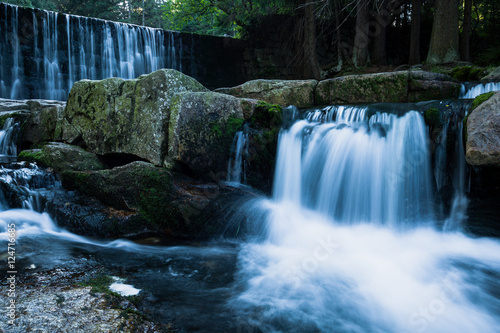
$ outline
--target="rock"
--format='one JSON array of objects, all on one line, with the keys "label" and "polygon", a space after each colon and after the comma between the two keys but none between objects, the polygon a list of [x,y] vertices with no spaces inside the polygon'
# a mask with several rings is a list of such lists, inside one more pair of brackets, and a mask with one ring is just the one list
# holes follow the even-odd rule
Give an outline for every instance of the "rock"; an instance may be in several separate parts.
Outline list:
[{"label": "rock", "polygon": [[64,221],[62,225],[74,232],[103,237],[123,237],[142,233],[151,232],[177,237],[200,238],[207,238],[224,229],[223,212],[214,208],[223,206],[222,201],[228,203],[247,192],[231,187],[198,181],[146,162],[138,161],[108,170],[77,172],[69,171],[62,174],[63,186],[84,194],[71,200],[69,196],[48,200],[50,209],[58,219]]},{"label": "rock", "polygon": [[481,81],[485,82],[494,81],[500,81],[500,67],[497,67],[491,72],[487,75],[482,78]]},{"label": "rock", "polygon": [[9,117],[13,117],[23,124],[22,129],[22,135],[21,144],[27,146],[61,139],[61,133],[58,124],[61,119],[66,104],[65,102],[46,100],[20,100],[16,101],[10,100],[0,99],[0,121],[2,124],[5,119]]},{"label": "rock", "polygon": [[19,159],[32,162],[35,161],[42,165],[49,166],[57,171],[69,171],[101,170],[106,168],[106,167],[95,154],[89,152],[80,147],[56,142],[51,142],[43,147],[42,149],[27,150],[23,151],[19,154]]},{"label": "rock", "polygon": [[352,75],[326,80],[319,82],[316,90],[315,101],[317,105],[344,104],[349,104],[383,102],[403,103],[408,102],[416,102],[435,99],[457,98],[461,86],[450,77],[442,74],[420,71],[400,71],[398,72],[393,72],[358,75]]},{"label": "rock", "polygon": [[19,122],[23,123],[29,118],[30,114],[29,105],[23,101],[19,101],[4,99],[0,99],[0,129],[4,128],[5,121],[9,118],[14,118]]},{"label": "rock", "polygon": [[57,101],[33,100],[27,100],[26,102],[29,106],[30,112],[30,116],[23,128],[23,135],[22,140],[25,144],[38,144],[51,141],[56,141],[61,140],[61,129],[58,125],[62,118],[66,103]]},{"label": "rock", "polygon": [[133,80],[126,80],[115,78],[98,81],[83,80],[75,83],[70,93],[64,117],[67,122],[62,124],[62,136],[66,142],[73,142],[79,135],[91,152],[99,154],[118,153],[132,154],[158,165],[162,165],[167,153],[168,126],[170,118],[170,108],[172,97],[179,92],[195,91],[199,92],[208,90],[195,80],[173,69],[163,69]]},{"label": "rock", "polygon": [[[64,266],[55,266],[57,261],[40,263],[35,261],[36,270],[27,272],[30,268],[19,267],[15,281],[15,303],[16,315],[13,326],[8,320],[0,320],[0,332],[9,332],[16,333],[33,331],[36,326],[36,331],[43,332],[93,332],[97,333],[114,332],[145,332],[154,333],[167,331],[166,325],[154,323],[148,320],[136,305],[124,297],[111,293],[99,285],[100,281],[112,278],[108,275],[104,275],[105,269],[99,267],[92,259],[82,258],[75,258],[64,262]],[[0,301],[5,304],[9,304],[14,298],[9,297],[6,293],[1,293]],[[31,259],[18,256],[20,266],[32,261]]]},{"label": "rock", "polygon": [[309,107],[315,104],[314,99],[314,91],[319,81],[314,80],[252,80],[238,86],[230,88],[219,88],[214,91],[239,97],[241,97],[261,100],[273,104],[284,106],[294,105],[298,107]]},{"label": "rock", "polygon": [[144,234],[153,230],[145,224],[139,213],[134,211],[117,209],[104,204],[95,198],[88,196],[77,191],[68,191],[60,188],[44,193],[45,206],[47,211],[50,215],[57,225],[73,233],[86,236],[108,238],[121,238]]},{"label": "rock", "polygon": [[417,102],[433,100],[450,99],[456,99],[459,95],[461,85],[449,76],[444,74],[422,71],[408,71],[410,79],[408,86],[408,93],[407,102]]},{"label": "rock", "polygon": [[[198,93],[192,92],[178,94],[172,99],[171,116],[168,143],[168,155],[170,160],[179,162],[198,177],[213,181],[218,173],[226,172],[232,140],[237,130],[242,126],[245,116],[247,117],[254,112],[248,110],[248,100],[242,100],[228,95],[212,92]],[[255,103],[249,107],[255,109]]]},{"label": "rock", "polygon": [[467,125],[466,158],[467,163],[474,166],[489,166],[500,167],[500,93],[497,93],[480,105],[468,116]]}]

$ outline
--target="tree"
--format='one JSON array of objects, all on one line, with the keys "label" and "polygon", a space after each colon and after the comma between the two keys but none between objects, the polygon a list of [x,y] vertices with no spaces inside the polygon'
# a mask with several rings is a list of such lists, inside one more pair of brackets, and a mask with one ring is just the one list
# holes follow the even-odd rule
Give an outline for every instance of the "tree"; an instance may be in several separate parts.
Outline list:
[{"label": "tree", "polygon": [[387,28],[388,24],[392,21],[390,14],[387,9],[390,2],[389,0],[382,0],[378,1],[375,1],[376,10],[373,14],[375,19],[369,27],[370,28],[369,32],[373,37],[373,64],[386,65],[387,61],[386,48],[387,50],[386,42]]},{"label": "tree", "polygon": [[427,58],[427,62],[433,64],[437,64],[456,61],[459,60],[459,0],[436,0],[436,9],[433,24],[429,50]]},{"label": "tree", "polygon": [[357,0],[356,9],[357,12],[356,17],[356,24],[354,42],[353,58],[353,62],[356,67],[363,67],[368,64],[369,56],[368,48],[369,44],[369,24],[369,13],[368,8],[369,0]]},{"label": "tree", "polygon": [[321,71],[320,69],[316,51],[316,24],[315,3],[308,0],[301,0],[297,4],[295,16],[297,20],[295,36],[296,42],[297,65],[301,69],[303,78],[321,79]]},{"label": "tree", "polygon": [[460,46],[460,51],[461,59],[465,61],[470,61],[470,44],[472,24],[472,0],[464,0],[464,19],[462,29],[461,41]]},{"label": "tree", "polygon": [[412,0],[411,4],[412,6],[411,22],[410,43],[410,47],[409,64],[413,65],[420,63],[420,36],[421,14],[421,0]]}]

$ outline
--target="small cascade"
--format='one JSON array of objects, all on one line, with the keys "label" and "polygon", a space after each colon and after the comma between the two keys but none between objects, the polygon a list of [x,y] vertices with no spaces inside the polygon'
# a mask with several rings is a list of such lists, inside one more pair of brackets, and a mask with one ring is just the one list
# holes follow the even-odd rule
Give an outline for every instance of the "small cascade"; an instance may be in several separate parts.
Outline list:
[{"label": "small cascade", "polygon": [[228,175],[227,180],[228,182],[237,184],[246,183],[246,162],[244,159],[248,152],[248,134],[243,131],[238,131],[235,135],[231,148],[231,157],[228,164]]},{"label": "small cascade", "polygon": [[19,125],[15,121],[15,119],[11,118],[7,118],[4,123],[2,130],[0,130],[0,161],[4,162],[16,157],[17,157],[17,141],[19,133]]},{"label": "small cascade", "polygon": [[37,167],[35,164],[30,164],[23,162],[18,163],[12,163],[5,167],[2,166],[0,170],[0,181],[2,184],[4,199],[8,208],[21,208],[34,211],[41,213],[45,211],[45,201],[42,195],[43,192],[60,186],[59,182],[53,174]]},{"label": "small cascade", "polygon": [[491,82],[487,83],[480,83],[472,85],[468,85],[462,84],[461,86],[460,97],[458,98],[465,99],[472,99],[484,93],[495,91],[500,91],[500,82]]},{"label": "small cascade", "polygon": [[[0,98],[20,99],[25,98],[37,98],[59,100],[65,100],[74,82],[84,79],[97,80],[113,77],[131,79],[164,68],[173,68],[182,71],[183,52],[182,37],[180,33],[139,26],[34,9],[28,16],[25,11],[32,10],[6,4],[0,4],[5,19],[0,24],[0,79]],[[20,22],[25,25],[31,25],[34,33],[20,41]],[[25,49],[23,44],[29,44],[29,50]],[[192,54],[189,63],[193,62]]]},{"label": "small cascade", "polygon": [[310,112],[305,120],[298,121],[290,129],[280,134],[273,197],[278,202],[288,202],[292,205],[307,208],[333,218],[336,222],[349,224],[363,222],[391,225],[397,228],[408,225],[425,223],[434,219],[430,161],[427,152],[427,131],[421,115],[416,111],[411,111],[400,117],[394,114],[368,111],[363,107],[327,107],[327,108]]}]

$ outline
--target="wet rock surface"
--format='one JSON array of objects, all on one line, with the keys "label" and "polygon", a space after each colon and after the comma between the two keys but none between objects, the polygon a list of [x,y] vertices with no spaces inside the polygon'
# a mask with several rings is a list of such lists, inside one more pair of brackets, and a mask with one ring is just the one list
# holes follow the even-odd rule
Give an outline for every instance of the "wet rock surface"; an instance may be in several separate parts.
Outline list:
[{"label": "wet rock surface", "polygon": [[[56,265],[43,268],[39,268],[28,259],[23,259],[20,264],[24,263],[25,267],[16,277],[15,297],[16,315],[13,326],[6,320],[0,321],[0,331],[5,332],[21,333],[34,331],[41,332],[165,332],[167,326],[151,322],[133,303],[139,304],[137,298],[133,299],[113,294],[108,291],[96,291],[88,282],[98,277],[106,276],[111,273],[94,260],[85,258],[78,258],[67,261],[64,265]],[[8,298],[5,292],[0,297],[1,304],[7,304],[13,298]],[[2,287],[7,288],[6,281],[2,281]]]},{"label": "wet rock surface", "polygon": [[466,159],[468,164],[475,166],[487,166],[500,167],[500,93],[497,93],[472,111],[468,118],[467,125]]}]

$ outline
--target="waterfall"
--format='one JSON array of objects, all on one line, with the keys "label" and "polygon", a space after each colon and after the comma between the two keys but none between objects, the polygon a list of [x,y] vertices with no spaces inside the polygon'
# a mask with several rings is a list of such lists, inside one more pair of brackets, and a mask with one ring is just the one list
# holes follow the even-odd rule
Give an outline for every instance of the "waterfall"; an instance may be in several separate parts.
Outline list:
[{"label": "waterfall", "polygon": [[463,99],[472,99],[480,95],[481,94],[494,91],[500,91],[500,82],[490,82],[488,83],[481,83],[475,84],[471,86],[467,86],[463,84],[461,85],[460,98]]},{"label": "waterfall", "polygon": [[0,130],[0,160],[3,160],[7,157],[17,157],[17,139],[19,132],[19,126],[15,122],[14,118],[7,118],[4,123],[2,130]]},{"label": "waterfall", "polygon": [[[500,306],[497,278],[500,267],[500,243],[493,239],[476,239],[459,232],[446,232],[459,230],[463,220],[464,181],[462,130],[460,119],[451,113],[444,122],[450,130],[456,129],[457,136],[455,173],[453,185],[456,191],[453,207],[447,221],[440,221],[434,211],[434,192],[437,187],[431,168],[428,140],[428,129],[420,112],[415,111],[387,113],[373,106],[363,107],[334,106],[310,112],[280,133],[273,198],[251,203],[248,209],[258,224],[264,219],[268,227],[262,239],[253,240],[244,245],[239,257],[240,272],[237,277],[243,292],[232,299],[229,305],[244,319],[240,331],[285,332],[432,332],[497,332],[500,321],[497,310]],[[440,142],[445,146],[446,140],[443,133]]]},{"label": "waterfall", "polygon": [[244,131],[238,131],[235,135],[232,145],[231,150],[231,157],[228,164],[228,176],[227,181],[233,183],[240,184],[242,181],[242,173],[243,175],[243,183],[245,183],[246,179],[245,161],[243,159],[247,153],[248,147],[248,134],[244,133]]},{"label": "waterfall", "polygon": [[[130,79],[164,68],[173,68],[182,71],[183,51],[182,37],[179,33],[132,25],[41,10],[23,9],[14,5],[0,4],[5,18],[0,24],[0,94],[0,98],[20,99],[25,98],[36,98],[65,100],[74,82],[84,79],[97,80],[112,77]],[[24,14],[20,20],[20,10],[24,13],[29,10],[33,11],[28,15]],[[33,29],[34,33],[27,36],[22,34]],[[29,43],[29,50],[21,47]],[[40,26],[41,39],[37,34]],[[193,62],[191,53],[189,62]]]},{"label": "waterfall", "polygon": [[430,161],[427,152],[427,131],[421,115],[415,111],[409,112],[401,117],[391,114],[377,112],[369,116],[366,108],[348,107],[340,106],[310,113],[307,120],[298,121],[287,131],[280,134],[273,200],[287,202],[291,205],[304,207],[328,216],[341,223],[371,222],[399,227],[404,225],[421,224],[434,219]]}]

